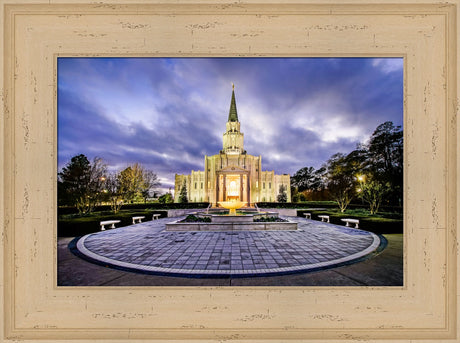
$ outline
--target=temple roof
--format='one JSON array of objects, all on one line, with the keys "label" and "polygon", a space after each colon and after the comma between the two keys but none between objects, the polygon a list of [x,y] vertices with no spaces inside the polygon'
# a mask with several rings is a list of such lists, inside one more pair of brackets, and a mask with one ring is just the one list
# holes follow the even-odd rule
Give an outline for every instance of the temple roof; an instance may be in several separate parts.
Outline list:
[{"label": "temple roof", "polygon": [[236,104],[234,90],[234,85],[232,85],[232,95],[231,102],[228,119],[229,122],[238,122],[238,118]]}]

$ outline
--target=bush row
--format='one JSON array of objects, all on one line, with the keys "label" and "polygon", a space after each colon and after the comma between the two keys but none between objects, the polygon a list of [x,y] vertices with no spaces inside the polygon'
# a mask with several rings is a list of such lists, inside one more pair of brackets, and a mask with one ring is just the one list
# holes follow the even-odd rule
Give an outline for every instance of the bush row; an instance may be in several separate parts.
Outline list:
[{"label": "bush row", "polygon": [[257,205],[260,208],[290,208],[290,209],[294,208],[317,207],[328,208],[332,208],[337,207],[337,206],[336,202],[332,201],[307,201],[305,202],[288,202],[284,203],[280,202],[258,202]]},{"label": "bush row", "polygon": [[[338,207],[337,203],[333,201],[308,201],[304,202],[290,203],[268,202],[260,202],[256,204],[260,208],[298,208],[298,209],[302,208],[319,207],[329,209],[339,208]],[[398,206],[381,206],[379,211],[385,212],[389,212],[402,213],[402,207]],[[369,208],[365,204],[349,204],[348,209],[357,209],[362,208],[364,209]]]},{"label": "bush row", "polygon": [[[200,202],[198,203],[169,203],[165,204],[159,203],[146,203],[126,204],[122,206],[121,210],[145,210],[149,209],[153,210],[162,209],[183,209],[206,208],[210,205],[206,202]],[[61,215],[74,214],[79,212],[75,207],[66,206],[62,206],[58,208],[58,216]],[[94,212],[99,212],[110,211],[111,209],[109,205],[95,206]]]},{"label": "bush row", "polygon": [[[359,228],[364,230],[373,232],[379,234],[403,233],[403,220],[399,219],[373,216],[360,215],[343,213],[332,211],[320,211],[298,210],[298,216],[304,217],[305,212],[311,213],[312,219],[320,221],[319,215],[329,215],[330,223],[340,225],[346,224],[340,220],[344,218],[359,219]],[[353,228],[355,224],[351,224]]]},{"label": "bush row", "polygon": [[[143,210],[150,209],[154,210],[159,209],[181,209],[204,208],[208,207],[210,203],[202,202],[195,203],[191,202],[192,203],[171,203],[167,204],[155,203],[145,203],[129,204],[123,205],[122,210]],[[308,201],[306,202],[290,203],[268,202],[260,202],[256,204],[260,208],[299,208],[320,207],[329,209],[330,208],[337,208],[336,202],[332,201]],[[58,208],[58,215],[62,215],[78,213],[77,209],[74,207],[62,206]],[[391,212],[402,213],[402,207],[396,206],[381,206],[380,210],[384,212]],[[102,205],[95,208],[94,212],[110,211],[110,205]],[[351,204],[347,207],[350,209],[366,208],[366,205],[360,204]]]}]

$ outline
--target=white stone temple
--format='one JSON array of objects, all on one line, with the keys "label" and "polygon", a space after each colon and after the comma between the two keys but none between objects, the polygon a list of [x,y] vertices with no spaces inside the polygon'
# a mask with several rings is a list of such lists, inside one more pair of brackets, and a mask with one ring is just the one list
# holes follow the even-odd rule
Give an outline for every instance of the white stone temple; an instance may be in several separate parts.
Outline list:
[{"label": "white stone temple", "polygon": [[223,148],[218,154],[204,157],[204,171],[193,171],[188,175],[175,174],[175,202],[179,202],[180,191],[185,182],[189,202],[209,202],[215,207],[219,201],[227,201],[227,197],[238,197],[239,201],[245,202],[249,207],[258,202],[275,202],[279,193],[281,184],[285,186],[287,201],[291,202],[290,185],[290,174],[277,175],[272,171],[262,171],[262,157],[250,155],[244,150],[244,135],[240,130],[240,123],[238,119],[234,88],[233,86],[230,108],[226,127],[226,131],[223,135]]}]

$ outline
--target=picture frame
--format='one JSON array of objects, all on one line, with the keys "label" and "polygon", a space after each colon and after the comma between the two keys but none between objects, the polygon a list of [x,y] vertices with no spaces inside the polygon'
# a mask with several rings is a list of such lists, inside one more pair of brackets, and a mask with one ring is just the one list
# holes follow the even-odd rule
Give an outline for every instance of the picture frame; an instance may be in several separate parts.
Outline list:
[{"label": "picture frame", "polygon": [[[42,3],[31,0],[6,0],[1,7],[3,48],[2,101],[4,112],[1,122],[2,174],[0,187],[4,201],[0,211],[2,226],[1,300],[2,306],[1,336],[6,343],[21,340],[56,342],[75,340],[134,341],[140,339],[148,341],[275,341],[292,340],[306,342],[321,340],[333,341],[388,340],[404,342],[419,339],[442,341],[460,338],[457,304],[459,298],[458,211],[457,147],[460,142],[457,128],[458,102],[458,1],[423,3],[413,0],[398,4],[382,1],[355,1],[351,3],[296,1],[288,4],[253,1],[213,3],[203,0],[191,2],[183,0],[174,3],[113,1],[89,4],[63,0]],[[404,242],[404,287],[58,287],[56,282],[57,228],[56,200],[57,156],[57,80],[56,61],[59,56],[207,56],[404,57],[404,133],[405,137]]]}]

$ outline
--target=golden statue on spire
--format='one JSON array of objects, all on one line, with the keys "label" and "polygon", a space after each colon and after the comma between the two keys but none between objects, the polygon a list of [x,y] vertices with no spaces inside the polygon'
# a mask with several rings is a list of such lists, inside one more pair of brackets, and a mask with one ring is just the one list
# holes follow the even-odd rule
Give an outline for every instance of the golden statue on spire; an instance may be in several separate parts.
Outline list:
[{"label": "golden statue on spire", "polygon": [[232,90],[234,90],[235,86],[233,82],[232,83]]}]

